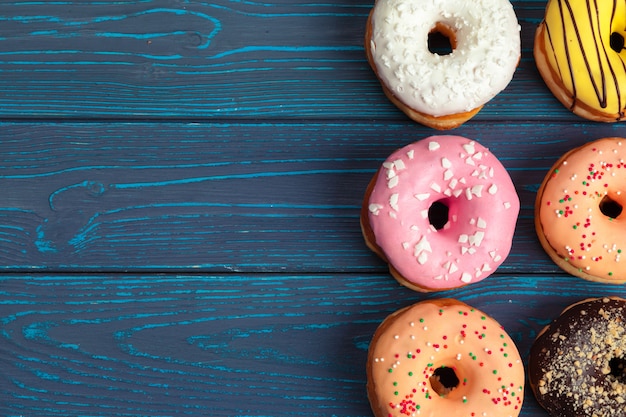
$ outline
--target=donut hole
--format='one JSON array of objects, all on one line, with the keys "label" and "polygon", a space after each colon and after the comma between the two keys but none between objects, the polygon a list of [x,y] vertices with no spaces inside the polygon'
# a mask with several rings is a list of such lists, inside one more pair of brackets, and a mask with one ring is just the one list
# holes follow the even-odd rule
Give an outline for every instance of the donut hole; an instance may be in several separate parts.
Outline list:
[{"label": "donut hole", "polygon": [[621,357],[614,357],[609,362],[610,372],[610,376],[614,378],[621,383],[626,383],[626,359]]},{"label": "donut hole", "polygon": [[437,230],[441,230],[448,223],[449,217],[449,208],[442,199],[433,203],[430,207],[428,211],[428,218],[431,225]]},{"label": "donut hole", "polygon": [[431,53],[439,55],[448,55],[452,53],[456,47],[457,42],[454,30],[445,24],[438,22],[428,35],[428,49]]},{"label": "donut hole", "polygon": [[620,52],[624,49],[625,43],[624,36],[619,33],[615,32],[613,32],[610,36],[610,48],[619,53]]},{"label": "donut hole", "polygon": [[599,207],[601,212],[606,216],[614,219],[618,217],[621,213],[623,208],[621,204],[617,202],[607,195],[600,201]]},{"label": "donut hole", "polygon": [[440,396],[445,396],[448,394],[459,385],[460,381],[454,369],[450,367],[443,366],[436,369],[433,374],[429,379],[430,384],[434,391]]}]

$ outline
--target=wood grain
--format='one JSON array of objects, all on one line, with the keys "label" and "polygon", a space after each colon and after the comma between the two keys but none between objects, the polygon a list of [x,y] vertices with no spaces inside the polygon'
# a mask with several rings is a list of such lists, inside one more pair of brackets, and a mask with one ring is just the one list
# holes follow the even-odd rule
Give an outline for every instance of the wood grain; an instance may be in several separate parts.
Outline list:
[{"label": "wood grain", "polygon": [[[65,1],[57,2],[5,1],[0,14],[3,30],[0,40],[0,107],[5,118],[180,118],[363,119],[404,120],[404,116],[386,100],[365,59],[363,41],[365,22],[373,2],[360,0],[314,3],[303,0],[257,2],[148,0],[136,2],[111,0],[95,2]],[[522,58],[513,82],[478,114],[477,120],[576,120],[549,92],[538,75],[532,57],[533,33],[543,14],[545,1],[512,1],[522,29]]]},{"label": "wood grain", "polygon": [[[169,415],[180,414],[304,416],[370,416],[364,389],[366,352],[372,333],[386,314],[425,297],[399,287],[386,275],[230,275],[226,276],[182,275],[93,275],[88,276],[40,275],[3,277],[1,283],[6,300],[3,305],[0,353],[3,371],[0,380],[0,393],[5,399],[0,406],[2,415]],[[526,360],[530,343],[539,330],[566,305],[585,295],[604,295],[610,287],[586,284],[578,278],[537,274],[529,277],[501,275],[468,288],[447,293],[490,314],[504,325]],[[527,391],[522,416],[543,416],[531,395]]]},{"label": "wood grain", "polygon": [[[359,210],[366,185],[385,157],[400,145],[432,135],[432,131],[404,123],[303,123],[191,124],[173,123],[145,124],[79,123],[59,124],[6,123],[1,127],[8,138],[0,150],[0,188],[13,191],[5,195],[0,203],[0,228],[3,244],[0,253],[0,269],[14,271],[35,268],[47,270],[169,270],[322,272],[329,271],[381,271],[382,265],[364,246],[358,222]],[[510,273],[525,273],[530,263],[536,272],[558,272],[537,242],[532,217],[536,189],[552,164],[568,149],[591,139],[618,134],[618,125],[531,124],[473,123],[455,132],[486,144],[510,171],[522,203],[512,253],[502,269]]]},{"label": "wood grain", "polygon": [[[511,255],[492,277],[459,290],[423,295],[399,286],[389,275],[385,265],[365,247],[359,226],[359,209],[366,185],[383,160],[396,148],[439,132],[412,123],[385,98],[363,52],[364,25],[373,1],[309,2],[302,0],[239,1],[151,0],[45,1],[3,1],[0,7],[0,407],[0,415],[15,416],[371,416],[365,389],[365,357],[374,328],[391,312],[425,298],[456,297],[494,316],[512,336],[526,361],[534,335],[568,304],[590,296],[626,295],[624,287],[590,283],[561,272],[540,248],[532,223],[536,190],[551,164],[570,148],[604,136],[626,136],[623,125],[589,123],[571,114],[552,97],[535,68],[532,53],[533,33],[543,14],[545,0],[512,1],[521,25],[522,58],[512,83],[468,123],[452,132],[481,142],[503,162],[515,184],[522,204]],[[521,417],[547,417],[527,390]]]}]

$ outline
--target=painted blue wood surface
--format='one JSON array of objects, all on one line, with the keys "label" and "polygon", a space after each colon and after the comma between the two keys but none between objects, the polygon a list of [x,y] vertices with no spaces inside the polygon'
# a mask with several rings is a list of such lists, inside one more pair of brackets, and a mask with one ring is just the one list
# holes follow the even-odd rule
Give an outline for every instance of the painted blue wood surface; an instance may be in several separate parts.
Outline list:
[{"label": "painted blue wood surface", "polygon": [[[2,415],[173,415],[177,414],[247,416],[371,416],[365,393],[365,359],[370,338],[382,317],[419,299],[431,298],[400,287],[386,274],[355,274],[139,275],[4,275],[0,279],[3,298],[0,393],[4,400],[0,407]],[[465,289],[450,291],[445,295],[461,299],[497,318],[511,334],[524,359],[537,332],[565,306],[583,296],[599,296],[615,292],[614,287],[586,283],[570,276],[500,274]],[[545,416],[527,391],[522,416]]]},{"label": "painted blue wood surface", "polygon": [[[0,108],[7,118],[135,118],[248,119],[266,118],[311,119],[401,119],[405,118],[387,100],[381,99],[381,90],[364,58],[363,43],[365,22],[373,1],[345,0],[341,2],[310,2],[302,0],[258,2],[221,0],[215,2],[172,0],[146,0],[142,1],[64,1],[56,2],[4,1],[0,10],[0,92]],[[477,120],[577,120],[552,97],[538,76],[532,56],[533,31],[543,15],[545,0],[513,1],[522,30],[522,58],[513,83],[482,110]]]},{"label": "painted blue wood surface", "polygon": [[[409,123],[373,122],[348,123],[340,122],[276,123],[5,123],[0,126],[6,138],[0,149],[0,189],[6,190],[0,210],[0,229],[3,249],[0,253],[0,271],[22,271],[34,268],[47,271],[142,270],[236,272],[381,272],[385,266],[365,249],[359,225],[359,209],[367,183],[387,155],[402,145],[434,133]],[[486,143],[508,169],[519,193],[522,205],[512,253],[501,269],[508,273],[540,272],[559,271],[537,243],[533,221],[533,208],[537,187],[552,164],[567,149],[595,138],[619,135],[624,126],[614,124],[473,122],[453,132]]]},{"label": "painted blue wood surface", "polygon": [[[472,120],[451,133],[470,137],[489,147],[508,169],[523,202],[510,257],[491,278],[463,289],[427,295],[407,291],[389,276],[385,265],[365,247],[359,227],[359,209],[367,183],[384,158],[396,148],[439,132],[414,124],[387,101],[365,59],[363,45],[364,26],[372,1],[308,2],[299,0],[249,1],[5,1],[0,8],[0,416],[78,415],[345,416],[372,416],[365,392],[365,359],[370,338],[379,322],[395,310],[425,298],[456,297],[490,314],[507,328],[525,359],[535,334],[566,305],[583,298],[611,294],[626,296],[624,287],[589,283],[562,273],[541,250],[532,224],[536,188],[553,162],[568,149],[603,136],[626,136],[624,125],[589,123],[572,115],[552,97],[535,69],[531,51],[534,28],[543,14],[545,1],[513,1],[522,29],[522,58],[512,83]],[[521,417],[546,417],[528,391]]]}]

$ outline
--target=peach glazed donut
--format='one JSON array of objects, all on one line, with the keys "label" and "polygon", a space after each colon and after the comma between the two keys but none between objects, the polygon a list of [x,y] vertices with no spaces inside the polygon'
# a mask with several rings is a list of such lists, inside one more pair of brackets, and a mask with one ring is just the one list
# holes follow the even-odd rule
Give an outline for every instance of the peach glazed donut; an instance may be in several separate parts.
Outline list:
[{"label": "peach glazed donut", "polygon": [[615,122],[624,119],[626,107],[626,48],[624,48],[624,36],[626,36],[626,2],[611,0],[599,0],[591,3],[581,0],[549,0],[545,12],[545,17],[536,30],[534,46],[534,54],[536,65],[548,88],[563,105],[575,114],[589,120],[605,122]]},{"label": "peach glazed donut", "polygon": [[423,301],[395,312],[385,319],[377,329],[370,344],[366,368],[367,374],[367,393],[375,417],[398,417],[407,416],[432,417],[436,416],[455,417],[516,417],[520,413],[524,397],[525,372],[519,353],[514,343],[499,323],[482,312],[454,299],[440,299]]},{"label": "peach glazed donut", "polygon": [[615,297],[586,299],[565,309],[560,316],[542,330],[531,347],[528,362],[529,384],[539,404],[555,417],[620,417],[626,415],[626,300]]},{"label": "peach glazed donut", "polygon": [[[415,121],[436,129],[449,129],[457,127],[478,113],[483,106],[506,87],[512,78],[520,58],[520,27],[512,6],[508,0],[474,0],[470,2],[463,0],[376,0],[367,20],[365,39],[365,50],[369,62],[380,82],[385,95],[400,109]],[[450,47],[443,51],[429,47],[429,41],[436,35],[448,41]]]},{"label": "peach glazed donut", "polygon": [[622,209],[626,203],[626,195],[621,191],[626,190],[626,163],[624,159],[626,152],[626,139],[613,137],[596,140],[568,152],[558,160],[544,178],[537,195],[535,207],[535,225],[538,237],[545,251],[557,265],[570,274],[592,281],[620,284],[626,282],[626,259],[622,262],[622,251],[626,249],[626,219],[622,214]]},{"label": "peach glazed donut", "polygon": [[361,210],[361,226],[367,246],[388,263],[391,274],[405,287],[424,292],[457,288],[483,279],[491,274],[509,254],[520,205],[518,196],[508,173],[498,159],[479,143],[460,136],[432,136],[395,151],[387,158],[368,185]]}]

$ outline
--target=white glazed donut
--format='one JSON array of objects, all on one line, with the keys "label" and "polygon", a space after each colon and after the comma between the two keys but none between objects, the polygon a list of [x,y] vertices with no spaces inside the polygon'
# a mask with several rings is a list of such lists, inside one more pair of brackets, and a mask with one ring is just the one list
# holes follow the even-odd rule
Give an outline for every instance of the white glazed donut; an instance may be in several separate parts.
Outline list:
[{"label": "white glazed donut", "polygon": [[[387,96],[413,119],[428,126],[440,129],[456,127],[474,115],[490,100],[507,86],[511,80],[520,58],[520,28],[512,5],[506,0],[377,0],[369,16],[365,45],[369,61],[380,81]],[[453,51],[445,56],[429,51],[428,36],[436,31],[449,38]]]}]

